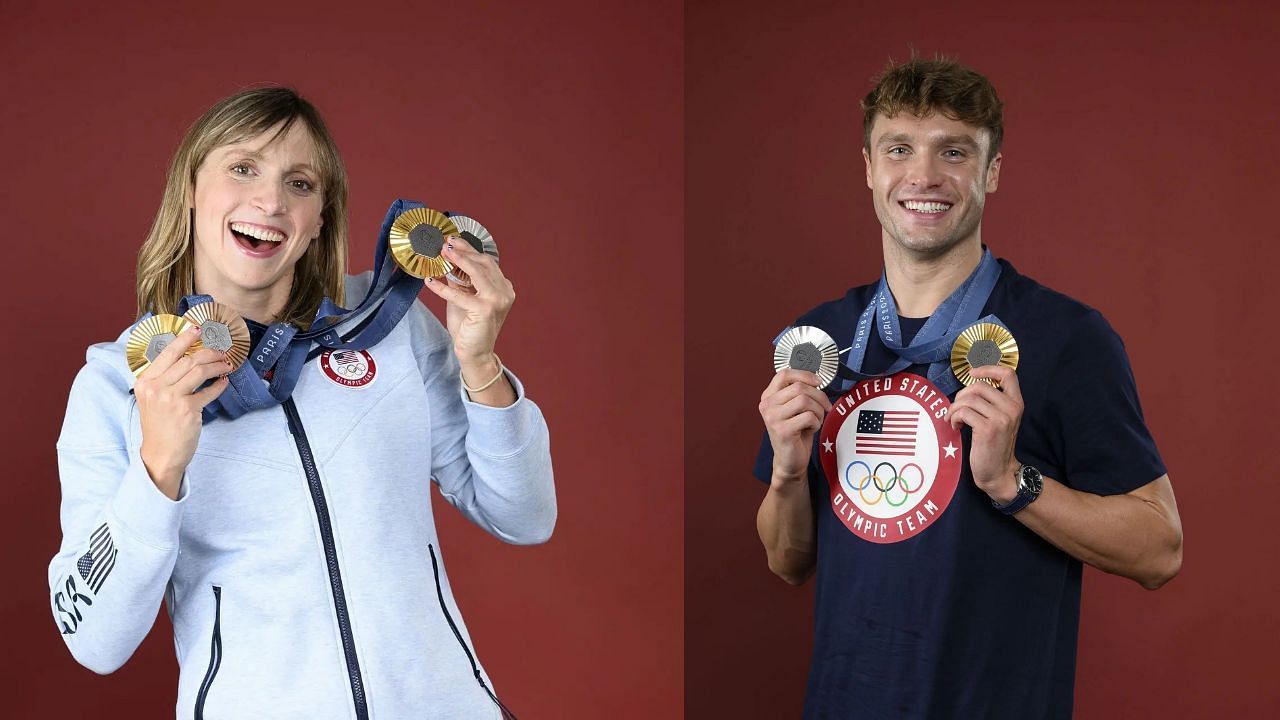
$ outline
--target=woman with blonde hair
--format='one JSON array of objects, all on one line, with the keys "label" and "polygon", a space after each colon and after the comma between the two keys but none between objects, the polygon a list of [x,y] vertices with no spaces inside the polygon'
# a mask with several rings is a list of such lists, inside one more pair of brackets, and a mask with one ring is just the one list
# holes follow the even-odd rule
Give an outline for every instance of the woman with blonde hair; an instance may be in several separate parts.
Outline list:
[{"label": "woman with blonde hair", "polygon": [[[515,296],[494,258],[448,236],[441,255],[470,278],[467,284],[438,278],[425,285],[447,303],[447,330],[414,298],[423,283],[396,272],[380,252],[373,276],[346,277],[347,187],[342,161],[317,111],[290,89],[273,87],[243,91],[214,104],[188,131],[170,167],[160,211],[139,256],[137,288],[139,318],[183,313],[211,299],[246,320],[253,353],[237,370],[212,339],[222,326],[196,325],[150,347],[136,379],[127,359],[128,329],[115,342],[93,345],[72,388],[57,451],[62,485],[62,543],[49,568],[50,602],[56,623],[77,661],[100,674],[120,668],[149,631],[162,598],[172,619],[180,671],[177,711],[179,717],[509,718],[473,650],[444,571],[431,509],[430,480],[468,518],[507,543],[539,543],[550,537],[556,513],[547,428],[541,413],[493,350]],[[364,297],[350,312],[341,308],[354,297]]]}]

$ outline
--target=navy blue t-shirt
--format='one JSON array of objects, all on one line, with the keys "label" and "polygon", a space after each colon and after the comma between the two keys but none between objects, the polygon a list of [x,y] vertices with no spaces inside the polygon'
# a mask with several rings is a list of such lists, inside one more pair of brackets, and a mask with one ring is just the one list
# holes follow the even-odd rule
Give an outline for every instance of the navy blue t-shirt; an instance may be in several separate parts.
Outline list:
[{"label": "navy blue t-shirt", "polygon": [[[951,501],[914,535],[896,542],[875,543],[855,533],[837,516],[816,443],[808,476],[817,519],[816,636],[804,712],[806,719],[953,718],[1071,718],[1080,602],[1082,565],[1010,517],[994,509],[988,496],[974,485],[968,465],[969,430],[964,427],[961,473]],[[1016,444],[1016,458],[1071,488],[1101,495],[1127,493],[1164,475],[1166,470],[1143,420],[1135,383],[1121,340],[1099,312],[1022,276],[1002,259],[1002,273],[982,314],[996,314],[1016,338],[1020,352],[1018,375],[1025,408]],[[877,288],[875,284],[856,288],[800,317],[795,324],[821,327],[844,348],[852,342],[858,318]],[[873,331],[863,370],[881,372],[895,359]],[[766,433],[755,467],[754,475],[767,483],[771,478],[772,450]],[[903,338],[913,337],[925,320],[902,318]],[[905,371],[924,376],[927,368],[915,365]]]}]

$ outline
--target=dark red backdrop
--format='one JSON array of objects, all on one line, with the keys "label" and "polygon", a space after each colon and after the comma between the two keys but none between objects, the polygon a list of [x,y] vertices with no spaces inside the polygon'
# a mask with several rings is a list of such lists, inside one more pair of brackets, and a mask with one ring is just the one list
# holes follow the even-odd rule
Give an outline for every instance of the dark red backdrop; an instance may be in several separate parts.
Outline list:
[{"label": "dark red backdrop", "polygon": [[1273,515],[1280,500],[1274,414],[1276,339],[1271,316],[1280,306],[1274,275],[1280,251],[1272,214],[1279,89],[1274,51],[1278,16],[1274,4],[1187,11],[1192,3],[1015,3],[948,7],[862,3],[688,2],[686,16],[686,408],[686,705],[689,718],[797,718],[812,640],[812,590],[789,588],[768,572],[753,521],[764,487],[749,476],[762,426],[755,405],[771,374],[769,340],[799,313],[879,274],[879,229],[864,178],[858,101],[890,57],[947,52],[990,76],[1007,104],[1002,186],[987,202],[984,239],[1023,272],[1101,309],[1127,342],[1148,420],[1170,469],[1186,533],[1182,575],[1157,593],[1091,570],[1085,580],[1076,697],[1078,718],[1275,716],[1280,687],[1274,680],[1280,535]]},{"label": "dark red backdrop", "polygon": [[528,549],[502,545],[438,504],[452,579],[480,653],[505,700],[522,718],[650,718],[678,716],[683,688],[682,641],[681,422],[682,12],[680,3],[556,2],[387,3],[281,2],[195,4],[111,3],[112,11],[69,10],[64,4],[0,4],[0,134],[3,138],[3,337],[10,353],[3,431],[7,472],[0,486],[4,646],[0,676],[5,717],[172,717],[177,680],[170,633],[164,618],[126,667],[104,679],[76,665],[60,640],[47,606],[44,569],[60,538],[54,446],[71,381],[89,343],[113,339],[132,319],[133,258],[159,203],[165,167],[185,128],[213,101],[250,83],[291,83],[320,107],[344,155],[351,178],[352,268],[369,269],[377,227],[390,201],[402,196],[469,211],[493,229],[520,297],[500,339],[500,351],[543,409],[550,423],[560,505],[560,521],[550,545]]}]

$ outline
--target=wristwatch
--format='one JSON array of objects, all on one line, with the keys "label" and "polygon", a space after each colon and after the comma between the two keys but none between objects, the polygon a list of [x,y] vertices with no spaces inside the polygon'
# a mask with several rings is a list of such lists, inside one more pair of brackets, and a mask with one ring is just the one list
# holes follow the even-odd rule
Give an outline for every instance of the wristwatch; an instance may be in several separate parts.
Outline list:
[{"label": "wristwatch", "polygon": [[1034,467],[1023,464],[1015,473],[1015,477],[1018,483],[1016,496],[1009,503],[1002,505],[992,500],[993,507],[1007,515],[1013,515],[1022,510],[1032,502],[1037,499],[1043,488],[1043,479],[1041,473]]}]

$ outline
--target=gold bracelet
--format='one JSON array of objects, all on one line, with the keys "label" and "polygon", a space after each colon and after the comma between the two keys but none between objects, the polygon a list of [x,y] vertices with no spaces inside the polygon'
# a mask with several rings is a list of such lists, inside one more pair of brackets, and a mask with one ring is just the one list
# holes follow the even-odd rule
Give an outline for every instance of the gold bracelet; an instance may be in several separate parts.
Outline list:
[{"label": "gold bracelet", "polygon": [[496,383],[503,375],[505,369],[500,358],[496,353],[492,353],[499,366],[497,374],[490,380],[484,384],[478,387],[472,387],[468,385],[466,380],[460,369],[459,376],[462,385],[468,392],[473,394],[481,392],[487,389]]}]

